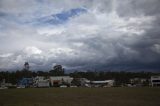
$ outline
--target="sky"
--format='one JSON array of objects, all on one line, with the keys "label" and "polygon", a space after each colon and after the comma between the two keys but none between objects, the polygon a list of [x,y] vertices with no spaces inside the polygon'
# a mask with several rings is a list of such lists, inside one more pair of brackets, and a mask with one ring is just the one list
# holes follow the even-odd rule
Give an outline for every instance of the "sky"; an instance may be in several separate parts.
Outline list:
[{"label": "sky", "polygon": [[81,70],[124,71],[152,71],[156,72],[160,71],[160,0],[84,0],[0,0],[0,70],[13,70],[22,69],[25,62],[29,62],[30,70],[50,70],[55,64],[60,64],[67,70]]}]

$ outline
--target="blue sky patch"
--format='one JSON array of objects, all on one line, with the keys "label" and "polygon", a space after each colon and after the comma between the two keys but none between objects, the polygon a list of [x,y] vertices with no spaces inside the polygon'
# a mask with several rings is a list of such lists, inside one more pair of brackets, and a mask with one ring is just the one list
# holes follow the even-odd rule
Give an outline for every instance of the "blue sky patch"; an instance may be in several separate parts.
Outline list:
[{"label": "blue sky patch", "polygon": [[43,24],[51,25],[62,24],[68,21],[71,17],[79,15],[79,14],[87,12],[87,10],[83,8],[75,8],[77,9],[72,9],[68,11],[64,11],[60,13],[51,15],[49,16],[43,17],[38,19],[36,24],[40,25]]}]

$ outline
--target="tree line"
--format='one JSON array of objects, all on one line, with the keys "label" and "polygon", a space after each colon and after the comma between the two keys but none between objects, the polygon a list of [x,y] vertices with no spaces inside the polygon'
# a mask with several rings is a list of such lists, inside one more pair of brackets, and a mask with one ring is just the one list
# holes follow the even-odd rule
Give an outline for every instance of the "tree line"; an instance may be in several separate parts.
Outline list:
[{"label": "tree line", "polygon": [[17,84],[22,78],[30,78],[38,76],[44,76],[49,78],[49,76],[70,76],[74,78],[86,78],[90,80],[104,80],[113,79],[115,80],[117,84],[128,83],[129,83],[130,79],[133,78],[141,78],[150,79],[151,76],[156,75],[160,75],[160,73],[146,72],[126,72],[122,71],[118,72],[104,71],[75,71],[71,73],[66,74],[64,71],[64,69],[61,70],[55,69],[48,71],[30,71],[26,70],[22,69],[24,70],[18,70],[13,72],[5,71],[0,71],[0,80],[1,82],[4,78],[7,83]]}]

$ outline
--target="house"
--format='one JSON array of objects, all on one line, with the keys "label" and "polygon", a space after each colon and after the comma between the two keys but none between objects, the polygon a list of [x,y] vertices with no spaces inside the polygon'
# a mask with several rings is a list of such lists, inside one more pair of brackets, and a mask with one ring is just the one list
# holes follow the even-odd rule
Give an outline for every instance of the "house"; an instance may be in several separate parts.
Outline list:
[{"label": "house", "polygon": [[50,85],[53,86],[59,87],[61,85],[65,85],[70,86],[73,79],[72,77],[68,76],[52,76],[48,79],[50,80]]},{"label": "house", "polygon": [[33,79],[33,83],[34,87],[49,87],[49,79],[44,78],[46,77],[40,76],[38,76]]},{"label": "house", "polygon": [[151,76],[151,85],[154,86],[160,86],[160,76]]}]

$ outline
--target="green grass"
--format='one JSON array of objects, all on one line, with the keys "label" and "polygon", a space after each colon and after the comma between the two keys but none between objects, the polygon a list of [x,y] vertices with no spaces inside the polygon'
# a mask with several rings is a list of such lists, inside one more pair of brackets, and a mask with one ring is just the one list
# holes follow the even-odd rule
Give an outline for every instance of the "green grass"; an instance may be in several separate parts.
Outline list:
[{"label": "green grass", "polygon": [[160,88],[151,88],[147,87],[143,88],[122,88],[118,87],[120,88],[37,88],[17,89],[12,89],[0,90],[0,106],[160,106]]}]

